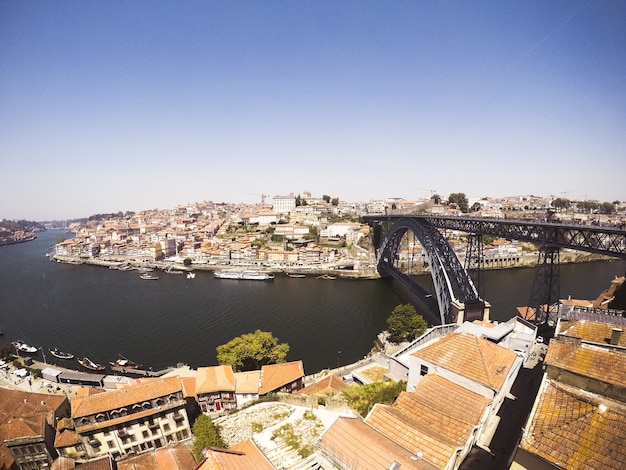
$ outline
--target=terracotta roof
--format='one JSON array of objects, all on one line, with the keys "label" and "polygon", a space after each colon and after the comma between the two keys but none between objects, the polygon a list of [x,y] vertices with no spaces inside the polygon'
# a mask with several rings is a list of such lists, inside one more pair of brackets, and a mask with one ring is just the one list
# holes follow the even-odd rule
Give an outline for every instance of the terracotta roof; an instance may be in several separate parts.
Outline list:
[{"label": "terracotta roof", "polygon": [[626,354],[610,350],[603,347],[582,343],[564,342],[557,337],[550,342],[548,352],[543,363],[603,382],[626,387]]},{"label": "terracotta roof", "polygon": [[316,445],[322,451],[324,455],[328,455],[342,464],[344,468],[349,468],[353,470],[378,470],[390,468],[393,463],[397,462],[402,470],[411,469],[430,470],[437,468],[424,460],[418,460],[414,454],[386,437],[357,418],[339,417],[331,427],[321,436]]},{"label": "terracotta roof", "polygon": [[1,425],[0,436],[6,442],[14,439],[43,437],[45,434],[46,416],[42,413],[34,413],[17,418],[11,419]]},{"label": "terracotta roof", "polygon": [[182,386],[179,377],[174,377],[170,378],[164,378],[157,381],[149,382],[88,396],[83,398],[76,398],[71,401],[72,415],[74,419],[79,417],[92,415],[97,413],[111,410],[150,400],[182,391]]},{"label": "terracotta roof", "polygon": [[115,468],[116,462],[109,456],[97,459],[90,460],[80,465],[80,470],[110,470]]},{"label": "terracotta roof", "polygon": [[305,395],[330,394],[338,391],[342,391],[350,387],[341,378],[334,374],[330,374],[307,386],[302,389],[295,392],[294,395]]},{"label": "terracotta roof", "polygon": [[232,367],[229,365],[219,365],[221,366],[201,367],[197,369],[195,395],[220,391],[235,391],[235,376]]},{"label": "terracotta roof", "polygon": [[501,389],[509,372],[517,357],[514,352],[487,340],[468,333],[453,333],[438,339],[413,353],[414,356],[441,367],[497,391]]},{"label": "terracotta roof", "polygon": [[269,393],[295,381],[304,376],[304,373],[302,361],[295,361],[292,362],[268,365],[262,367],[261,372],[261,386],[259,392],[260,396]]},{"label": "terracotta roof", "polygon": [[239,372],[235,373],[235,393],[252,393],[257,394],[259,391],[259,384],[261,372],[257,370],[258,371],[253,371]]},{"label": "terracotta roof", "polygon": [[540,393],[533,412],[530,416],[526,434],[522,435],[521,448],[544,459],[559,468],[575,468],[579,470],[611,470],[626,467],[626,407],[621,403],[606,399],[560,383],[545,379],[540,388]]},{"label": "terracotta roof", "polygon": [[[601,344],[609,344],[611,339],[612,331],[615,328],[624,330],[624,326],[616,323],[608,323],[592,321],[578,320],[560,320],[558,328],[554,335],[561,335],[579,338],[584,341],[594,342]],[[626,333],[622,332],[617,345],[626,347]],[[607,321],[612,317],[606,316]]]},{"label": "terracotta roof", "polygon": [[425,460],[440,468],[445,467],[453,456],[458,448],[464,446],[470,437],[474,428],[481,424],[490,400],[431,373],[423,378],[414,392],[402,392],[393,406],[376,404],[365,420],[366,423],[400,445],[414,453],[422,452]]},{"label": "terracotta roof", "polygon": [[252,440],[246,440],[228,449],[224,449],[210,448],[205,450],[205,457],[196,470],[272,470],[276,469]]},{"label": "terracotta roof", "polygon": [[56,433],[54,444],[54,448],[60,448],[73,446],[81,442],[77,433],[73,430],[68,429]]},{"label": "terracotta roof", "polygon": [[181,443],[177,443],[162,448],[143,453],[139,455],[118,460],[117,465],[117,470],[194,470],[197,465],[192,455],[185,445]]}]

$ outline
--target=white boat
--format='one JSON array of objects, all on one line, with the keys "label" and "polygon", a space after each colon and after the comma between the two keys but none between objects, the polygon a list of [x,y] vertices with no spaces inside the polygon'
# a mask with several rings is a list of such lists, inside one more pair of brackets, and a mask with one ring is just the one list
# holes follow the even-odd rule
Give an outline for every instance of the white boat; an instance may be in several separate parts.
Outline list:
[{"label": "white boat", "polygon": [[140,278],[146,280],[158,280],[159,278],[159,276],[151,273],[144,273],[140,275]]},{"label": "white boat", "polygon": [[29,345],[25,343],[20,340],[17,340],[12,343],[16,350],[21,352],[30,353],[35,353],[37,352],[37,348]]},{"label": "white boat", "polygon": [[189,272],[186,277],[188,278],[186,279],[194,279],[196,275],[195,273]]},{"label": "white boat", "polygon": [[273,280],[274,278],[273,274],[257,271],[215,271],[214,274],[215,278],[222,279],[247,280]]},{"label": "white boat", "polygon": [[140,267],[136,270],[142,273],[148,273],[153,272],[153,268],[147,267]]}]

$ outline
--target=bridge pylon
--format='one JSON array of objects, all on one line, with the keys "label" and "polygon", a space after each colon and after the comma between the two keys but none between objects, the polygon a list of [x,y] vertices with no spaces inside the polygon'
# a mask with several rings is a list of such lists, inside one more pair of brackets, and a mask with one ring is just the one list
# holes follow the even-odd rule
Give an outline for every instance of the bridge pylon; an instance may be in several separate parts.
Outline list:
[{"label": "bridge pylon", "polygon": [[484,247],[482,238],[482,234],[476,234],[472,233],[468,234],[468,238],[465,261],[465,269],[471,277],[480,299],[484,299]]},{"label": "bridge pylon", "polygon": [[551,245],[544,245],[539,249],[538,259],[530,301],[526,309],[525,319],[538,324],[546,323],[551,325],[556,321],[558,310],[558,305],[560,298],[560,265],[559,248]]}]

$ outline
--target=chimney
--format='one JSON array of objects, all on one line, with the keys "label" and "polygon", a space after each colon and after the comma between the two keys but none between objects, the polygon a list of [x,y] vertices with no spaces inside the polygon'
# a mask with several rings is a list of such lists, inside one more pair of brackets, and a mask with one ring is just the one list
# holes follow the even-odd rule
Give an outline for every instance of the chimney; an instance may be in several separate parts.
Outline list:
[{"label": "chimney", "polygon": [[611,345],[618,345],[623,331],[621,328],[613,328],[612,331],[610,342]]}]

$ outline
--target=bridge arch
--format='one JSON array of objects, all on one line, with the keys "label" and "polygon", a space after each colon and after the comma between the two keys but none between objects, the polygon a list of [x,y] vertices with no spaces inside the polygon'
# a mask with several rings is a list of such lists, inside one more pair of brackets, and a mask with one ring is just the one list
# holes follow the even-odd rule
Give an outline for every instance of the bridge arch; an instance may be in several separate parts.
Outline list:
[{"label": "bridge arch", "polygon": [[448,242],[434,225],[425,219],[420,219],[405,217],[396,220],[386,234],[378,250],[377,259],[378,271],[382,274],[387,274],[397,279],[410,290],[415,282],[397,268],[396,263],[398,259],[399,247],[402,239],[407,232],[411,231],[423,246],[430,269],[437,300],[441,324],[447,324],[450,320],[451,307],[454,300],[464,304],[480,302],[477,290],[467,272],[462,265],[456,254]]}]

